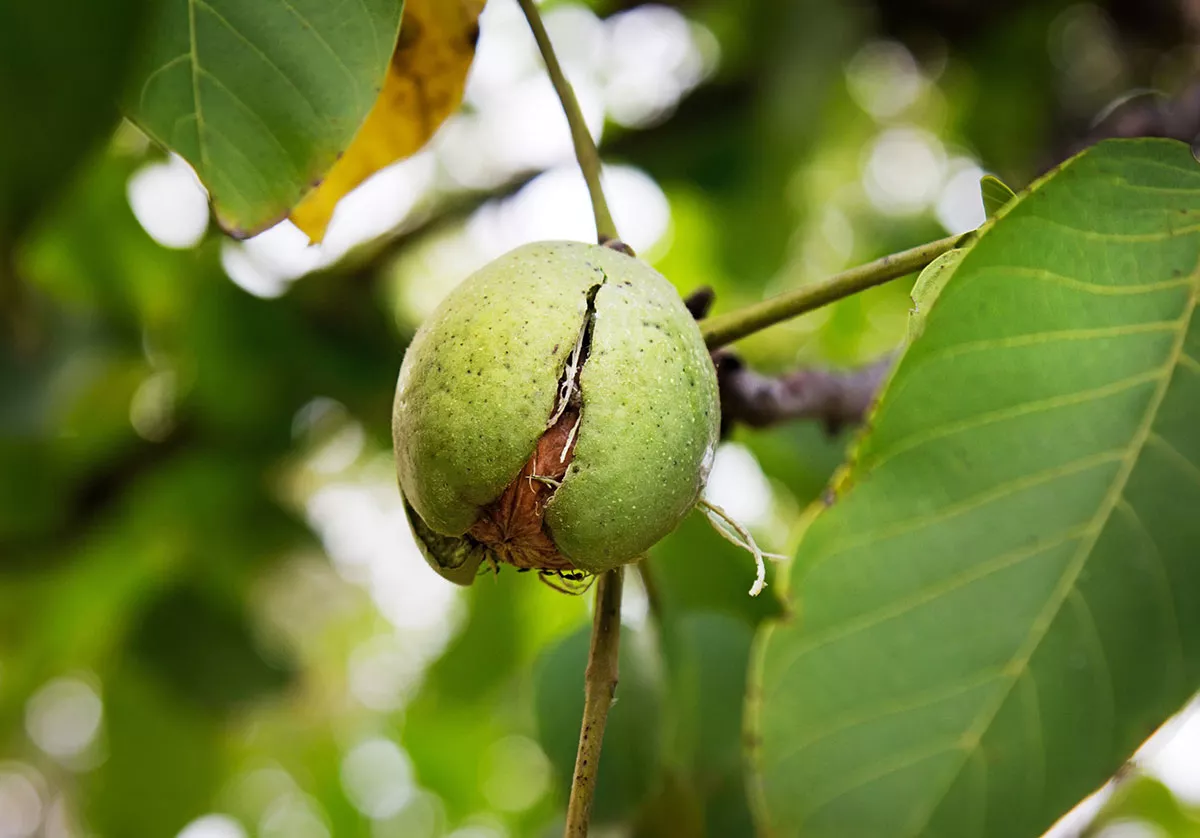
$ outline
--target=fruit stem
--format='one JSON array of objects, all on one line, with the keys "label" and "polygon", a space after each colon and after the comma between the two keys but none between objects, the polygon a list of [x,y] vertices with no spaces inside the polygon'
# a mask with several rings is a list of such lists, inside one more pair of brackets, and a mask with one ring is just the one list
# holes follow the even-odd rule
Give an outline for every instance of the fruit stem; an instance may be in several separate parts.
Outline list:
[{"label": "fruit stem", "polygon": [[723,315],[704,320],[699,325],[709,350],[719,348],[756,332],[875,286],[910,274],[927,266],[939,256],[953,248],[964,236],[956,235],[924,244],[839,273],[820,281]]},{"label": "fruit stem", "polygon": [[594,213],[598,241],[602,244],[618,238],[616,227],[609,210],[601,185],[601,165],[599,153],[587,126],[574,91],[566,77],[558,60],[534,0],[518,0],[532,32],[566,116],[572,137],[575,154],[587,185]]},{"label": "fruit stem", "polygon": [[621,600],[624,568],[619,567],[601,574],[596,587],[596,599],[588,663],[585,673],[585,702],[578,749],[568,806],[564,838],[587,838],[604,732],[610,707],[613,702],[618,681]]}]

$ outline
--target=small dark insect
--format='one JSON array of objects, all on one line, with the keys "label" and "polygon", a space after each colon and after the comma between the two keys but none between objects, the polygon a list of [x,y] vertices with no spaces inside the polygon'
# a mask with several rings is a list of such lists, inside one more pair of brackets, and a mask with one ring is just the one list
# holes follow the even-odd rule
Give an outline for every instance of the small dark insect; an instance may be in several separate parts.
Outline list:
[{"label": "small dark insect", "polygon": [[576,596],[586,593],[591,587],[595,580],[595,575],[577,570],[568,571],[548,570],[541,570],[538,575],[541,582],[560,592]]}]

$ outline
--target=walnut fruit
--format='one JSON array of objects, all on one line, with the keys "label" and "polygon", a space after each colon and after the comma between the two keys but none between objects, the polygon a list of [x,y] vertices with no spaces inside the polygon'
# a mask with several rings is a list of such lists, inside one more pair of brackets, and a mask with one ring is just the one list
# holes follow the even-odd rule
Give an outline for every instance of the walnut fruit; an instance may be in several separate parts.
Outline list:
[{"label": "walnut fruit", "polygon": [[470,585],[482,566],[510,565],[553,573],[598,573],[635,560],[676,526],[698,501],[712,462],[720,425],[716,375],[699,329],[672,285],[645,263],[608,247],[570,242],[544,242],[522,246],[485,266],[452,292],[416,334],[401,366],[393,412],[393,438],[399,483],[412,528],[428,561],[444,578]]}]

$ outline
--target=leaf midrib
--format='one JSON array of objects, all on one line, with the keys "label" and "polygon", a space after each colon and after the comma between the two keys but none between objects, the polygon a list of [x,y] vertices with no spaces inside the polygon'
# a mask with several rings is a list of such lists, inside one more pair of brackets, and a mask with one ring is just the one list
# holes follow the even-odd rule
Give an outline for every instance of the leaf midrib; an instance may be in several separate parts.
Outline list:
[{"label": "leaf midrib", "polygon": [[[1130,443],[1128,451],[1089,529],[1091,533],[1084,538],[1064,573],[1059,585],[1032,627],[1025,645],[1020,648],[1007,665],[1009,684],[999,691],[993,702],[980,713],[976,722],[963,737],[965,744],[959,764],[951,774],[943,790],[933,798],[927,812],[916,821],[915,828],[903,834],[911,838],[923,832],[961,774],[968,761],[979,752],[981,742],[1018,682],[1026,675],[1032,676],[1029,664],[1065,604],[1076,587],[1080,575],[1113,513],[1121,502],[1129,479],[1153,431],[1153,426],[1174,376],[1185,354],[1184,349],[1200,294],[1200,261],[1191,274],[1192,289],[1179,320],[1179,330],[1159,385],[1151,399],[1142,422]],[[1180,236],[1194,231],[1176,231]]]},{"label": "leaf midrib", "polygon": [[191,82],[193,98],[193,110],[196,115],[196,122],[197,144],[203,170],[201,177],[206,180],[212,171],[207,148],[204,137],[205,130],[199,88],[199,80],[200,68],[197,41],[196,10],[195,0],[188,0],[188,13],[189,47],[191,70]]}]

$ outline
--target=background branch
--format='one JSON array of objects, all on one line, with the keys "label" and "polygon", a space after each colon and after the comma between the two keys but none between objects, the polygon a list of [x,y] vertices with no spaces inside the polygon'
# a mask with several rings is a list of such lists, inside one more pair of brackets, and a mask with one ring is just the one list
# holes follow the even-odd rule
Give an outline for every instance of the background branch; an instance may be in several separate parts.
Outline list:
[{"label": "background branch", "polygon": [[[803,368],[777,376],[768,376],[751,369],[733,350],[725,348],[712,351],[711,355],[718,381],[722,418],[721,437],[726,438],[738,422],[753,428],[762,428],[795,420],[820,420],[831,435],[846,426],[862,422],[894,360],[894,355],[890,354],[873,363],[856,369],[844,371]],[[704,320],[716,299],[713,290],[706,286],[694,290],[683,301],[695,319]]]},{"label": "background branch", "polygon": [[720,393],[723,436],[737,422],[756,429],[796,420],[819,420],[831,435],[844,427],[862,422],[893,362],[891,355],[867,366],[845,372],[810,368],[797,370],[778,376],[768,376],[752,370],[735,354],[725,349],[713,353]]}]

